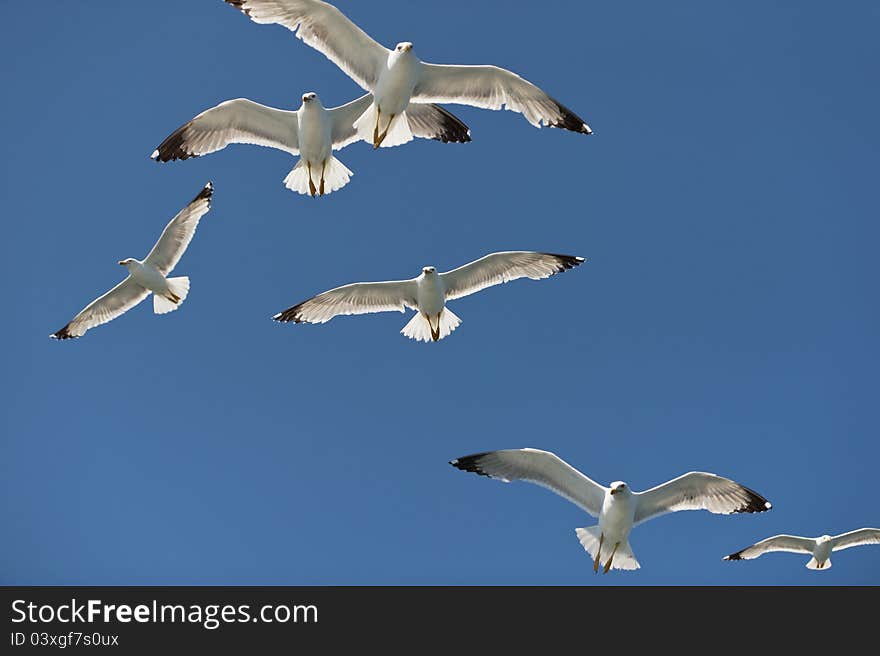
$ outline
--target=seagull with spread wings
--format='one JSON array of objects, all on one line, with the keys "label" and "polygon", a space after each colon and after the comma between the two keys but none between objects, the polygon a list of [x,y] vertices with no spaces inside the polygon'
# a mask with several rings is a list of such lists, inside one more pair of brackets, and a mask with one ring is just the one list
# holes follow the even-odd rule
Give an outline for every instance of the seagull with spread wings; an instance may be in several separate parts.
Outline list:
[{"label": "seagull with spread wings", "polygon": [[747,560],[757,558],[765,553],[776,552],[787,552],[807,554],[812,556],[805,566],[809,569],[817,570],[830,569],[832,565],[830,558],[831,553],[853,547],[874,544],[880,544],[880,529],[874,528],[862,528],[835,536],[824,535],[816,538],[811,538],[788,535],[779,535],[768,538],[735,553],[724,557],[724,560]]},{"label": "seagull with spread wings", "polygon": [[479,453],[451,460],[450,464],[459,469],[504,481],[524,480],[547,488],[577,505],[591,515],[598,518],[598,525],[575,529],[583,548],[594,558],[593,569],[597,573],[603,556],[607,558],[604,567],[605,574],[611,569],[634,570],[640,567],[629,544],[629,535],[634,526],[667,513],[685,510],[705,510],[719,514],[764,512],[772,506],[763,496],[731,480],[707,472],[690,472],[643,492],[633,492],[625,482],[617,481],[606,487],[595,482],[551,452],[526,448]]},{"label": "seagull with spread wings", "polygon": [[66,325],[50,337],[61,340],[80,337],[89,329],[115,319],[140,303],[152,292],[155,314],[163,314],[176,310],[186,298],[190,287],[189,278],[185,276],[172,278],[167,277],[180,260],[192,239],[201,218],[209,211],[213,190],[213,184],[209,181],[196,197],[168,223],[157,242],[143,261],[132,258],[121,259],[118,264],[126,267],[130,275],[109,291],[89,304]]},{"label": "seagull with spread wings", "polygon": [[510,251],[493,253],[449,272],[438,273],[434,266],[425,266],[418,277],[407,280],[359,283],[353,283],[329,290],[276,314],[273,319],[280,322],[311,323],[324,323],[339,315],[351,315],[390,311],[404,312],[407,307],[417,312],[400,332],[408,338],[425,342],[442,340],[459,326],[461,320],[446,307],[446,302],[472,294],[488,287],[525,277],[538,280],[577,266],[585,260],[581,257],[526,251]]},{"label": "seagull with spread wings", "polygon": [[[231,144],[253,144],[275,148],[301,157],[284,181],[286,187],[301,194],[320,195],[328,194],[346,185],[353,173],[331,153],[361,139],[352,124],[373,102],[371,94],[367,94],[342,106],[326,109],[314,91],[302,95],[302,106],[296,111],[276,109],[242,98],[226,101],[201,113],[168,136],[151,155],[154,160],[163,162],[200,156],[220,150]],[[441,107],[431,104],[413,105],[409,113],[414,135],[447,142],[470,142],[468,127]]]},{"label": "seagull with spread wings", "polygon": [[224,0],[261,24],[279,24],[295,32],[296,36],[329,58],[365,90],[373,94],[374,100],[354,124],[365,141],[372,141],[374,147],[396,145],[411,140],[414,131],[412,114],[413,103],[456,103],[496,110],[504,108],[521,113],[532,125],[557,127],[589,135],[593,132],[582,119],[535,85],[512,72],[495,66],[440,65],[423,62],[414,54],[412,42],[400,42],[392,50],[380,45],[331,4],[317,0]]}]

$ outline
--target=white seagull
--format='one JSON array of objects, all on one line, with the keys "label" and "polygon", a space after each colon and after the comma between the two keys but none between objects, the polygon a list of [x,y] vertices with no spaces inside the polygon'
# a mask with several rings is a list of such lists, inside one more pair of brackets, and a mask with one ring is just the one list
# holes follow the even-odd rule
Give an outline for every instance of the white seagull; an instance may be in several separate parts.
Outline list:
[{"label": "white seagull", "polygon": [[787,552],[807,554],[812,555],[811,559],[807,562],[806,567],[813,570],[830,569],[832,565],[830,558],[831,553],[857,546],[873,544],[880,544],[880,529],[874,528],[862,528],[835,536],[824,535],[816,538],[811,538],[788,535],[779,535],[768,538],[737,552],[724,557],[724,560],[747,560],[756,558],[765,553],[774,552]]},{"label": "white seagull", "polygon": [[[301,107],[295,111],[276,109],[242,98],[226,101],[201,113],[168,136],[152,154],[151,158],[163,162],[194,157],[214,152],[234,143],[262,145],[279,149],[301,157],[284,181],[286,187],[301,194],[324,195],[341,188],[349,182],[352,172],[331,154],[360,139],[352,123],[372,104],[372,96],[367,94],[342,106],[326,109],[314,92],[303,94]],[[409,112],[415,136],[450,142],[470,142],[468,127],[437,104],[415,105]]]},{"label": "white seagull", "polygon": [[167,278],[184,253],[193,237],[201,217],[209,211],[213,190],[213,184],[209,181],[196,197],[168,223],[157,242],[143,261],[132,258],[121,260],[117,264],[127,267],[129,274],[124,280],[109,291],[89,304],[66,325],[50,337],[57,339],[67,339],[81,337],[89,329],[115,319],[140,303],[152,292],[155,314],[164,314],[177,309],[187,296],[190,285],[188,276]]},{"label": "white seagull", "polygon": [[539,88],[511,71],[494,66],[437,65],[420,61],[413,51],[413,43],[401,41],[392,51],[376,42],[333,5],[317,0],[224,0],[246,14],[256,23],[267,24],[277,23],[295,32],[296,36],[325,55],[364,89],[372,93],[375,100],[355,124],[365,141],[372,139],[374,147],[396,145],[412,139],[412,103],[456,103],[496,110],[504,108],[521,113],[532,125],[558,127],[590,135],[592,131],[583,120]]},{"label": "white seagull", "polygon": [[479,453],[452,460],[450,464],[457,468],[504,481],[523,480],[543,486],[574,503],[599,520],[598,525],[575,529],[583,548],[594,558],[593,569],[597,573],[603,553],[607,558],[604,567],[605,574],[611,569],[634,570],[640,567],[629,544],[629,534],[634,526],[667,513],[684,510],[705,510],[720,514],[765,512],[772,506],[763,496],[731,480],[707,472],[691,472],[643,492],[633,492],[625,482],[617,481],[606,487],[596,483],[551,452],[528,448]]},{"label": "white seagull", "polygon": [[405,336],[418,341],[437,341],[444,338],[457,328],[462,321],[445,306],[447,301],[463,297],[494,285],[525,277],[536,280],[545,278],[578,265],[585,260],[581,257],[526,251],[495,252],[451,271],[439,274],[434,266],[425,266],[418,277],[408,280],[359,283],[353,283],[329,290],[276,314],[273,319],[280,322],[311,323],[324,323],[336,316],[392,311],[404,312],[407,307],[417,312],[400,332]]}]

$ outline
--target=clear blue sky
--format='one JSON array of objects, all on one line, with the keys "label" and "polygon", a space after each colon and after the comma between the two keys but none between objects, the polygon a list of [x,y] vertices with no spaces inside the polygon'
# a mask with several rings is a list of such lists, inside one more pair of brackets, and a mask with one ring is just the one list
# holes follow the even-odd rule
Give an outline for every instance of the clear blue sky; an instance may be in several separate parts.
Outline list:
[{"label": "clear blue sky", "polygon": [[[880,10],[875,2],[555,2],[536,14],[532,3],[371,1],[338,5],[386,46],[408,39],[428,62],[502,64],[541,86],[586,119],[595,136],[533,128],[517,114],[448,106],[472,128],[473,143],[453,146],[427,141],[375,152],[362,142],[339,154],[355,175],[348,187],[322,200],[297,196],[281,186],[295,160],[281,152],[239,145],[197,160],[158,165],[147,156],[175,127],[221,100],[241,97],[295,109],[303,91],[316,90],[327,105],[341,104],[362,93],[337,67],[279,26],[258,26],[218,0],[175,2],[15,3],[0,24],[4,141],[2,165],[2,414],[0,583],[18,584],[880,584],[880,548],[863,547],[835,555],[833,570],[818,574],[804,569],[805,557],[777,553],[749,563],[722,563],[721,556],[779,531],[813,536],[880,524],[877,508],[879,324],[877,297]],[[636,528],[631,541],[642,570],[595,577],[573,530],[596,521],[543,489],[523,483],[507,485],[454,470],[446,461],[471,452],[527,446],[550,449],[603,484],[619,478],[642,490],[694,468],[729,476],[767,495],[775,509],[758,517],[679,513]],[[586,256],[586,265],[544,282],[519,281],[453,303],[462,327],[440,344],[416,344],[397,334],[409,316],[340,317],[322,326],[278,325],[270,315],[323,290],[346,282],[411,277],[429,263],[445,271],[494,250],[545,250]],[[193,282],[181,311],[156,317],[147,303],[76,341],[59,343],[47,337],[122,276],[118,258],[144,256],[169,218],[210,179],[216,184],[214,205],[176,271]]]}]

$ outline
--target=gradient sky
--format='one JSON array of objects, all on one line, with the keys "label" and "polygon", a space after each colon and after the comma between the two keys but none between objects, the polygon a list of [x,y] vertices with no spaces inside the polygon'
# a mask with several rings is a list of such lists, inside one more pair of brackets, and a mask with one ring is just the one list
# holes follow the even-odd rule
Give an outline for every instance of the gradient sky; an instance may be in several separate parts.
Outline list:
[{"label": "gradient sky", "polygon": [[[722,563],[722,556],[778,532],[815,536],[880,524],[877,504],[879,319],[877,298],[880,9],[876,2],[554,2],[535,14],[534,3],[370,1],[339,1],[341,9],[385,46],[408,39],[428,62],[502,64],[536,83],[581,115],[596,131],[592,137],[532,127],[518,114],[449,106],[472,129],[473,143],[452,146],[426,140],[376,152],[361,142],[338,154],[355,175],[347,187],[322,200],[298,196],[281,185],[296,160],[278,151],[239,145],[200,159],[159,165],[147,157],[164,137],[195,114],[228,98],[245,97],[277,107],[297,108],[303,91],[315,91],[332,107],[363,93],[341,71],[282,27],[257,25],[219,0],[166,2],[13,3],[0,25],[4,142],[2,165],[2,413],[0,583],[28,584],[880,584],[880,548],[863,547],[836,554],[830,572],[806,571],[806,556],[774,554],[749,563]],[[454,470],[446,461],[472,452],[529,446],[551,450],[602,484],[619,478],[642,490],[696,468],[733,478],[769,497],[775,509],[759,516],[677,513],[637,527],[630,540],[642,570],[596,577],[573,531],[596,520],[546,490],[524,483],[505,484]],[[544,250],[585,256],[586,265],[546,281],[517,281],[452,303],[464,324],[440,344],[413,343],[398,333],[410,315],[343,316],[321,326],[276,325],[271,314],[326,289],[353,281],[413,277],[428,263],[446,271],[494,250]],[[209,179],[215,182],[214,204],[175,273],[190,276],[193,289],[179,312],[155,317],[149,302],[71,342],[48,339],[89,301],[121,280],[120,257],[144,257],[166,223]]]}]

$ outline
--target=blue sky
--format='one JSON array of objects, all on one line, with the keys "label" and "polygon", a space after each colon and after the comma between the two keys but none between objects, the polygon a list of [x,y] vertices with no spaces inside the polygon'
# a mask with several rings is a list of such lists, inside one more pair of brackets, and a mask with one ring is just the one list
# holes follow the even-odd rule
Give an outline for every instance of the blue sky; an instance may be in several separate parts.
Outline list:
[{"label": "blue sky", "polygon": [[[317,201],[290,193],[280,183],[295,162],[284,153],[239,145],[197,160],[158,165],[147,156],[178,125],[221,100],[241,97],[294,109],[303,91],[318,91],[326,105],[342,104],[362,92],[335,66],[280,27],[256,25],[218,0],[180,0],[174,3],[17,3],[0,24],[4,138],[2,271],[3,323],[0,583],[11,584],[879,584],[880,549],[866,547],[835,554],[833,570],[819,574],[804,569],[805,557],[777,553],[749,563],[724,563],[720,557],[779,531],[812,536],[880,524],[876,507],[878,328],[877,115],[880,8],[873,2],[626,3],[560,2],[536,15],[528,3],[484,3],[338,2],[344,11],[384,45],[410,40],[425,61],[502,64],[536,83],[581,115],[596,131],[592,137],[532,127],[517,114],[448,106],[472,129],[473,143],[458,146],[426,141],[378,151],[356,143],[338,156],[355,174],[347,188]],[[596,521],[545,490],[523,483],[507,485],[454,470],[446,461],[476,451],[529,446],[552,450],[602,484],[619,478],[642,490],[695,468],[729,476],[765,494],[775,509],[758,517],[679,513],[638,527],[630,539],[642,570],[596,577],[573,532]],[[585,256],[585,266],[542,282],[518,281],[453,303],[464,324],[440,344],[416,344],[397,334],[409,316],[342,317],[322,326],[278,325],[270,315],[323,290],[352,281],[411,277],[429,263],[445,271],[493,250],[544,250]],[[216,184],[214,205],[176,271],[193,282],[181,311],[156,317],[148,303],[70,343],[47,339],[89,301],[121,279],[120,258],[144,256],[167,221],[210,179]]]}]

